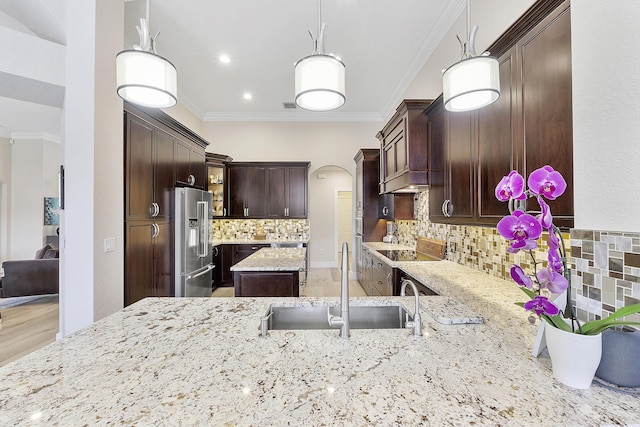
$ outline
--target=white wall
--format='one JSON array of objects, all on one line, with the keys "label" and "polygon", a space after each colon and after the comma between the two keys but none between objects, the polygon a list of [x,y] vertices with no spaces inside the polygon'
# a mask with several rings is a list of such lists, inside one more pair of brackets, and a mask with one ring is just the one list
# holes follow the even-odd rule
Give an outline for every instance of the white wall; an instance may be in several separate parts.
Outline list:
[{"label": "white wall", "polygon": [[[310,264],[311,268],[322,268],[337,267],[338,263],[337,254],[338,250],[337,233],[337,190],[351,189],[354,184],[351,174],[343,169],[331,167],[321,167],[309,175],[309,205],[310,243],[309,248]],[[350,248],[353,242],[349,242]]]},{"label": "white wall", "polygon": [[370,122],[361,123],[341,122],[337,123],[319,122],[203,122],[203,137],[212,143],[206,151],[229,155],[236,161],[311,161],[311,171],[325,165],[336,165],[354,174],[355,170],[354,156],[360,148],[377,148],[379,143],[375,136],[382,127],[382,123]]},{"label": "white wall", "polygon": [[11,146],[9,138],[0,137],[0,265],[5,260],[9,259],[10,228],[11,200]]},{"label": "white wall", "polygon": [[[95,320],[119,310],[123,305],[123,161],[122,102],[115,92],[115,56],[123,47],[124,6],[122,2],[110,2],[94,0],[66,1],[67,42],[66,57],[66,91],[63,112],[63,159],[65,167],[65,209],[62,216],[63,251],[61,259],[60,334],[64,336],[91,324]],[[102,249],[104,238],[116,238],[116,251],[105,254]]]},{"label": "white wall", "polygon": [[597,1],[573,0],[571,14],[572,24],[574,147],[575,220],[575,228],[582,229],[628,231],[640,231],[640,73],[640,52],[636,44],[640,37],[640,3],[636,0],[601,0]]},{"label": "white wall", "polygon": [[45,233],[44,218],[44,197],[58,197],[57,178],[57,169],[59,162],[59,144],[57,140],[45,135],[37,134],[14,134],[10,152],[11,172],[10,186],[11,190],[10,236],[12,236],[7,257],[11,259],[32,259],[36,251],[43,246],[44,235],[52,230],[49,225]]}]

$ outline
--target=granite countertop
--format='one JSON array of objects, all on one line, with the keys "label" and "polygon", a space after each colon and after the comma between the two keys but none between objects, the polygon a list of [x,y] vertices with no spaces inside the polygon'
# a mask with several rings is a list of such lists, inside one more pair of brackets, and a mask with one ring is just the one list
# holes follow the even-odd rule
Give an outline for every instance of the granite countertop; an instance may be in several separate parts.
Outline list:
[{"label": "granite countertop", "polygon": [[[339,302],[334,298],[148,298],[136,303],[72,335],[0,368],[0,425],[136,425],[349,426],[390,425],[563,426],[631,425],[640,423],[640,397],[618,393],[595,384],[588,390],[574,390],[554,381],[546,352],[536,359],[530,355],[537,327],[529,324],[523,311],[512,303],[521,296],[513,284],[447,261],[402,263],[400,268],[439,291],[442,297],[420,297],[423,319],[423,336],[415,339],[408,330],[352,330],[350,339],[339,339],[338,330],[270,331],[267,337],[259,337],[259,322],[271,303],[301,305]],[[444,313],[451,298],[484,318],[484,324],[445,325],[438,322],[430,313]],[[400,302],[413,312],[413,297],[353,297],[353,304]]]},{"label": "granite countertop", "polygon": [[231,271],[301,271],[305,270],[306,248],[262,248],[241,261],[230,268]]},{"label": "granite countertop", "polygon": [[288,240],[266,239],[212,239],[212,245],[215,246],[223,244],[270,244],[275,243],[292,244],[296,244],[300,243],[306,245],[308,244],[309,240]]}]

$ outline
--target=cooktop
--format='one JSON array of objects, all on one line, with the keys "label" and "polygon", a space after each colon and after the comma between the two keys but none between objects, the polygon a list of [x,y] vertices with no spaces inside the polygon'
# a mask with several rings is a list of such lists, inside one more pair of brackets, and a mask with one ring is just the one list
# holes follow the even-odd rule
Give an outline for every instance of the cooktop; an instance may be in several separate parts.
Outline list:
[{"label": "cooktop", "polygon": [[377,252],[393,261],[441,261],[438,259],[430,256],[413,250],[396,250],[377,250]]}]

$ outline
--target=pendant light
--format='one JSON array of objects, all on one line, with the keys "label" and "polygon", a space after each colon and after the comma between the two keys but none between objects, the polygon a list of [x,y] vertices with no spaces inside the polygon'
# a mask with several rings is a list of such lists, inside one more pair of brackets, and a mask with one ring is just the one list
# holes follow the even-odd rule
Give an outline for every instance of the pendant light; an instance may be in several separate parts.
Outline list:
[{"label": "pendant light", "polygon": [[116,56],[117,78],[117,92],[120,97],[127,101],[141,106],[155,108],[168,108],[174,106],[177,102],[177,72],[175,67],[172,63],[155,52],[155,40],[158,34],[153,39],[149,33],[149,1],[147,0],[146,9],[146,18],[140,18],[140,27],[136,26],[140,39],[140,45],[134,45],[133,49],[120,51]]},{"label": "pendant light", "polygon": [[445,109],[459,112],[477,109],[493,103],[500,97],[499,62],[487,52],[476,57],[475,48],[475,37],[479,26],[474,25],[469,34],[470,20],[470,0],[467,0],[467,41],[463,42],[458,34],[457,36],[462,48],[462,55],[460,61],[452,65],[443,72],[443,98]]},{"label": "pendant light", "polygon": [[295,103],[300,108],[313,111],[330,111],[341,107],[346,102],[345,91],[345,65],[339,58],[332,54],[325,54],[324,46],[326,34],[326,24],[321,22],[321,0],[318,0],[318,28],[317,39],[313,35],[310,29],[309,33],[314,43],[314,51],[312,55],[300,59],[295,65]]}]

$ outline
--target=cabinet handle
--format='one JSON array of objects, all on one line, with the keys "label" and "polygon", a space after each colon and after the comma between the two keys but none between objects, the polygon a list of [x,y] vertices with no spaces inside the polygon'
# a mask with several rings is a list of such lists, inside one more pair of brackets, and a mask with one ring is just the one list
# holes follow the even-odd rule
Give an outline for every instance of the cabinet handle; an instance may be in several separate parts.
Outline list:
[{"label": "cabinet handle", "polygon": [[226,208],[223,208],[223,216],[226,216]]},{"label": "cabinet handle", "polygon": [[446,204],[448,201],[449,200],[444,200],[441,207],[441,211],[444,217],[448,216],[446,214],[445,208]]},{"label": "cabinet handle", "polygon": [[159,212],[159,206],[157,203],[153,202],[152,202],[149,208],[149,212],[151,217],[155,217],[158,216]]},{"label": "cabinet handle", "polygon": [[447,207],[447,215],[448,217],[452,217],[454,209],[454,207],[450,200],[448,200]]},{"label": "cabinet handle", "polygon": [[390,273],[392,272],[388,273],[386,281],[387,281],[387,285],[389,285],[390,287],[391,283],[391,279],[392,273]]},{"label": "cabinet handle", "polygon": [[159,226],[155,223],[153,223],[152,226],[152,238],[156,238],[159,234]]},{"label": "cabinet handle", "polygon": [[187,183],[191,186],[195,185],[196,181],[196,180],[195,176],[190,174],[187,179]]},{"label": "cabinet handle", "polygon": [[212,252],[212,256],[218,256],[219,252],[219,250],[217,246],[215,246],[214,248],[213,246]]},{"label": "cabinet handle", "polygon": [[382,210],[383,217],[384,215],[385,217],[389,214],[389,210],[387,206],[384,206]]}]

